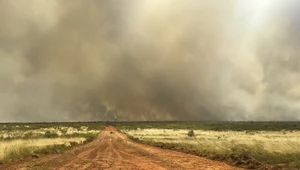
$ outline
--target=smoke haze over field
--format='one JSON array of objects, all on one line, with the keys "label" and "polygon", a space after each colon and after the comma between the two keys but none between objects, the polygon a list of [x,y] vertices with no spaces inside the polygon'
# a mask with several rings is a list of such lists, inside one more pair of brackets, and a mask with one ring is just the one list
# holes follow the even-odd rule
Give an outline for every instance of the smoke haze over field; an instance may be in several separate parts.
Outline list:
[{"label": "smoke haze over field", "polygon": [[128,1],[106,0],[73,0],[72,2],[59,0],[0,0],[0,121],[77,121],[100,120],[300,120],[300,3],[296,0],[255,0],[249,1],[225,0],[132,0]]}]

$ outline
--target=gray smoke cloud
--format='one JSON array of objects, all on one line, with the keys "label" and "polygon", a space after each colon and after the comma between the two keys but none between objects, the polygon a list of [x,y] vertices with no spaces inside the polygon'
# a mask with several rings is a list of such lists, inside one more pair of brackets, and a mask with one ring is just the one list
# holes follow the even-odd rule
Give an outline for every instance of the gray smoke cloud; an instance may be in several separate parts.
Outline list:
[{"label": "gray smoke cloud", "polygon": [[199,0],[189,0],[185,1],[175,0],[133,0],[129,1],[105,0],[74,0],[70,2],[58,0],[29,0],[25,1],[15,0],[0,0],[0,121],[77,121],[100,120],[299,120],[300,100],[299,54],[300,34],[299,2],[295,0],[279,1],[267,0],[263,2],[258,0],[243,2],[235,0]]}]

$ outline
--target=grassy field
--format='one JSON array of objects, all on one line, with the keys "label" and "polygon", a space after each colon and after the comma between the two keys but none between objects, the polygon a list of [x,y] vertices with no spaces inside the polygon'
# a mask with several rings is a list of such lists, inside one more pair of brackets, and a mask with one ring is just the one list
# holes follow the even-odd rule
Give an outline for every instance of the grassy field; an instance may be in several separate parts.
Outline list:
[{"label": "grassy field", "polygon": [[37,154],[46,153],[60,153],[68,147],[74,145],[81,144],[85,142],[90,141],[97,137],[99,133],[99,131],[105,127],[105,123],[88,122],[90,123],[10,123],[0,124],[0,162],[8,162],[15,159],[31,156],[37,156]]},{"label": "grassy field", "polygon": [[118,123],[117,125],[120,130],[134,140],[144,143],[150,144],[155,146],[177,150],[201,156],[205,156],[217,160],[226,161],[234,165],[243,167],[256,169],[269,165],[280,168],[300,168],[300,123],[294,122],[218,122],[158,122],[142,123],[132,122],[124,123]]},{"label": "grassy field", "polygon": [[256,169],[271,165],[270,166],[289,169],[294,168],[300,168],[300,123],[296,122],[112,122],[108,123],[100,122],[75,122],[71,123],[12,123],[0,124],[0,162],[8,162],[15,159],[46,153],[60,153],[68,147],[74,145],[81,144],[87,141],[91,141],[97,137],[99,130],[103,129],[106,125],[114,125],[121,131],[126,134],[135,141],[152,145],[163,148],[171,149],[193,154],[210,158],[216,160],[224,161],[237,166]]},{"label": "grassy field", "polygon": [[235,131],[267,131],[298,130],[300,131],[300,122],[209,122],[211,121],[203,122],[184,122],[181,121],[177,122],[124,122],[110,123],[117,126],[118,128],[123,129],[129,130],[130,129],[134,130],[138,128],[143,129],[151,128],[164,129],[186,129],[203,130],[226,131],[230,130]]}]

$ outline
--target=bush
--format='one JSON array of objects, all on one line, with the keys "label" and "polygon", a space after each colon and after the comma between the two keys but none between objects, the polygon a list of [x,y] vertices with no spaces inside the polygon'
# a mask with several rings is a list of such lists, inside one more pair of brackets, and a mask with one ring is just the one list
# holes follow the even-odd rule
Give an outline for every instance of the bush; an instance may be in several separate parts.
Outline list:
[{"label": "bush", "polygon": [[45,138],[54,138],[58,137],[58,134],[54,133],[55,132],[46,131],[44,135]]},{"label": "bush", "polygon": [[190,137],[194,137],[195,135],[195,134],[193,130],[189,130],[187,135]]}]

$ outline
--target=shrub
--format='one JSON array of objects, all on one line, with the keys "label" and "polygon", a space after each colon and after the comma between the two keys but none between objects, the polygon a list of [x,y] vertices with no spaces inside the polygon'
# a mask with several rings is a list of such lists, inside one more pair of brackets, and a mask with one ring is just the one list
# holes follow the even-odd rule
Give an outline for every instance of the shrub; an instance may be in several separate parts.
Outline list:
[{"label": "shrub", "polygon": [[195,134],[193,130],[189,130],[187,135],[190,137],[194,137],[195,135]]},{"label": "shrub", "polygon": [[54,133],[55,132],[46,131],[44,135],[45,138],[54,138],[58,137],[58,134]]}]

